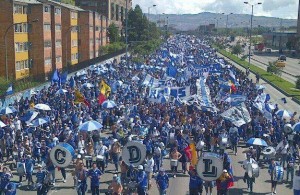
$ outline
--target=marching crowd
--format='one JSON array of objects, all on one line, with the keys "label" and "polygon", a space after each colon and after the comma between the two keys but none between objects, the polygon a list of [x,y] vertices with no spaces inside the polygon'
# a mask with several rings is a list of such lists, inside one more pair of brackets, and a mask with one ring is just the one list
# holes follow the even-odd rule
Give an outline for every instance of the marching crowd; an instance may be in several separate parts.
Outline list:
[{"label": "marching crowd", "polygon": [[[77,152],[72,163],[67,169],[71,168],[76,192],[80,195],[86,194],[90,178],[90,191],[93,195],[100,194],[99,189],[101,177],[108,173],[106,169],[110,163],[114,165],[114,173],[109,189],[112,194],[132,194],[136,188],[139,195],[147,194],[148,190],[155,185],[151,182],[153,177],[161,195],[166,194],[169,186],[169,177],[175,177],[178,172],[178,165],[181,164],[182,174],[189,174],[190,178],[188,191],[192,195],[202,194],[204,188],[206,194],[212,194],[212,189],[216,187],[219,195],[227,194],[229,188],[233,185],[234,177],[231,159],[227,153],[226,146],[230,147],[236,156],[239,144],[244,143],[251,138],[261,138],[270,146],[277,147],[276,154],[272,155],[262,155],[266,147],[253,144],[245,153],[246,159],[243,165],[247,171],[247,163],[256,164],[268,163],[272,184],[272,193],[276,194],[277,181],[274,177],[275,166],[280,164],[286,173],[286,181],[292,181],[296,170],[296,164],[299,159],[299,132],[285,133],[284,128],[287,123],[294,125],[299,120],[296,112],[287,117],[280,117],[276,114],[279,109],[277,104],[271,112],[272,120],[268,120],[264,115],[255,105],[256,97],[262,94],[264,90],[257,88],[258,84],[253,81],[243,72],[222,60],[225,66],[217,73],[209,72],[206,76],[206,84],[210,91],[211,99],[216,108],[207,109],[196,100],[192,102],[173,97],[168,98],[167,101],[153,101],[149,98],[150,86],[145,85],[143,81],[148,73],[154,78],[163,80],[167,78],[169,66],[177,68],[177,74],[170,80],[169,87],[190,87],[190,95],[197,94],[197,76],[187,74],[183,71],[179,71],[194,63],[199,65],[215,63],[219,59],[216,54],[216,50],[210,47],[206,41],[190,36],[176,35],[163,44],[161,48],[146,59],[146,65],[127,63],[123,60],[118,64],[114,62],[93,66],[76,74],[64,82],[54,82],[49,86],[35,92],[29,97],[23,97],[9,106],[15,108],[16,112],[1,115],[1,120],[5,125],[0,130],[0,169],[0,194],[15,194],[16,183],[11,181],[13,171],[17,169],[16,173],[19,177],[18,186],[22,185],[25,176],[28,190],[37,190],[37,194],[47,194],[50,185],[54,185],[58,178],[56,168],[50,157],[50,150],[59,143],[65,142],[71,145]],[[221,84],[218,79],[229,80],[231,71],[235,73],[235,85],[222,90],[228,97],[232,94],[241,94],[247,97],[243,103],[249,112],[252,121],[237,127],[220,115],[232,106],[230,102],[220,96]],[[195,142],[196,158],[200,158],[205,151],[217,153],[222,157],[224,170],[219,178],[214,181],[206,181],[198,175],[190,145]],[[129,141],[140,141],[146,146],[146,158],[143,164],[135,167],[122,159],[122,147]],[[104,126],[102,131],[81,131],[77,128],[85,122],[92,120],[98,121]],[[116,106],[109,108],[103,107],[101,96],[101,81],[105,82],[110,89],[104,98],[115,102]],[[32,113],[36,104],[48,104],[51,110],[34,110],[39,113],[34,117],[27,117],[28,113]],[[249,192],[252,192],[255,177],[250,175],[245,171],[244,181],[248,184]],[[163,160],[166,156],[170,158],[171,170],[167,173]],[[30,125],[34,118],[43,118],[46,122],[40,125]],[[61,172],[64,183],[66,180],[66,168],[58,168]],[[84,101],[77,102],[78,96],[76,90],[84,97]],[[183,57],[165,56],[166,51],[178,55]],[[228,138],[228,142],[222,143],[222,138]],[[65,89],[63,93],[56,93],[61,89]]]}]

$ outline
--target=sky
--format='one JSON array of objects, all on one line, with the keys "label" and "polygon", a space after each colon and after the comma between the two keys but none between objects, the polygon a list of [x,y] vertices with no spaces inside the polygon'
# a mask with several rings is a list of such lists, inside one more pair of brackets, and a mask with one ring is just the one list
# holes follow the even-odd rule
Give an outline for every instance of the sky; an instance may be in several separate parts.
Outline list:
[{"label": "sky", "polygon": [[[251,14],[251,6],[244,4],[244,0],[133,0],[133,6],[140,5],[144,13],[148,13],[148,8],[154,5],[158,6],[149,9],[151,14],[160,14],[164,13],[169,14],[196,14],[202,12],[225,13],[247,14]],[[299,0],[248,0],[249,3],[254,4],[260,2],[263,4],[254,6],[254,16],[268,16],[281,18],[292,19],[296,19],[298,14],[298,4]]]}]

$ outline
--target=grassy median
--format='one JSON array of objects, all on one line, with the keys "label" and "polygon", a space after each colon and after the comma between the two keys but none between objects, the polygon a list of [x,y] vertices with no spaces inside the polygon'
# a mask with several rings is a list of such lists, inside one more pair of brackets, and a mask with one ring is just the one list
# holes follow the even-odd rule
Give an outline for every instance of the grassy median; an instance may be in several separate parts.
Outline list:
[{"label": "grassy median", "polygon": [[227,57],[236,63],[244,67],[245,68],[249,67],[252,72],[253,71],[255,73],[261,75],[259,76],[265,80],[266,80],[274,85],[279,88],[287,94],[287,96],[293,96],[298,99],[300,100],[300,91],[296,89],[295,84],[294,84],[283,79],[278,76],[268,72],[252,64],[248,65],[250,64],[244,60],[241,59],[235,55],[232,54],[223,49],[218,49],[218,52]]}]

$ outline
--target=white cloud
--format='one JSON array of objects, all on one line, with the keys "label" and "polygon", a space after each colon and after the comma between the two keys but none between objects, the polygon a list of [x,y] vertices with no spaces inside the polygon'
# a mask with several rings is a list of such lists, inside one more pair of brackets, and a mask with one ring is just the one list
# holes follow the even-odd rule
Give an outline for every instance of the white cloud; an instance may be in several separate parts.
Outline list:
[{"label": "white cloud", "polygon": [[[154,8],[151,8],[151,13],[156,14],[154,13],[162,14],[160,13],[175,14],[195,14],[206,11],[218,13],[232,13],[230,12],[237,13],[251,14],[251,7],[244,4],[244,0],[133,0],[133,5],[139,4],[143,10],[144,13],[148,13],[148,8],[154,4],[158,5]],[[247,0],[254,4],[260,2],[264,4],[255,6],[254,15],[268,16],[284,18],[297,18],[298,10],[298,0]]]}]

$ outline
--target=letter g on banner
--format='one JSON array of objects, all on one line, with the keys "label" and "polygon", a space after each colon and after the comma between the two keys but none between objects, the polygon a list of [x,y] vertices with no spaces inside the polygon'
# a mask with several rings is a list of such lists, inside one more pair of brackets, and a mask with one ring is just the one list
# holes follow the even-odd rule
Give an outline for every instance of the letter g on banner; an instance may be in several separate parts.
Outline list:
[{"label": "letter g on banner", "polygon": [[123,148],[122,153],[122,158],[124,162],[128,165],[138,166],[138,165],[142,164],[146,157],[146,146],[139,142],[134,141],[130,141],[132,142],[128,142]]}]

